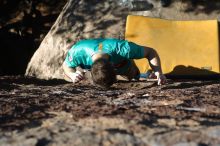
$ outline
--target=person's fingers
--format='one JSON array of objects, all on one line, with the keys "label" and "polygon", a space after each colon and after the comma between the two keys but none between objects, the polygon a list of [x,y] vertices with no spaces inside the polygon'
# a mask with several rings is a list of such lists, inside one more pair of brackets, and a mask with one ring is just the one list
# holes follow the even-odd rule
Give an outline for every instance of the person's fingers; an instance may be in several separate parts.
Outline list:
[{"label": "person's fingers", "polygon": [[158,81],[158,85],[161,85],[161,79],[159,77]]},{"label": "person's fingers", "polygon": [[76,73],[77,74],[81,75],[82,76],[83,76],[83,72],[77,70]]},{"label": "person's fingers", "polygon": [[84,77],[82,75],[78,75],[75,77],[79,80],[80,80]]},{"label": "person's fingers", "polygon": [[75,82],[78,82],[82,80],[83,79],[79,76],[76,76]]},{"label": "person's fingers", "polygon": [[78,78],[83,79],[84,78],[84,74],[82,72],[78,71],[76,71],[77,76]]},{"label": "person's fingers", "polygon": [[77,83],[81,81],[82,79],[83,78],[76,77],[74,81],[74,83]]},{"label": "person's fingers", "polygon": [[159,75],[157,76],[158,78],[158,85],[162,85],[166,83],[166,77],[163,75]]},{"label": "person's fingers", "polygon": [[164,75],[161,79],[161,81],[160,81],[162,85],[166,83],[166,77]]},{"label": "person's fingers", "polygon": [[81,81],[83,78],[84,80],[84,75],[82,74],[77,73],[75,72],[76,73],[71,73],[69,76],[71,79],[73,83],[75,83]]}]

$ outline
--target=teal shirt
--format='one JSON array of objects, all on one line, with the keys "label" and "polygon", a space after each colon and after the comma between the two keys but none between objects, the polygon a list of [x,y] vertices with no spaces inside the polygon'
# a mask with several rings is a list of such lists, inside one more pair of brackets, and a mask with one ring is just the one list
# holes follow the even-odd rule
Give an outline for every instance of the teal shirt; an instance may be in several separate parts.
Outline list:
[{"label": "teal shirt", "polygon": [[78,42],[74,45],[71,48],[68,52],[66,57],[65,62],[68,66],[74,68],[78,66],[79,66],[84,69],[90,69],[93,63],[92,58],[93,55],[99,52],[106,53],[110,56],[110,61],[112,64],[117,66],[119,64],[126,60],[129,62],[127,65],[116,69],[118,74],[125,72],[126,70],[126,66],[128,66],[130,62],[129,60],[132,59],[139,59],[144,57],[144,48],[134,43],[126,41],[127,40],[111,39],[89,39],[87,40],[82,40]]}]

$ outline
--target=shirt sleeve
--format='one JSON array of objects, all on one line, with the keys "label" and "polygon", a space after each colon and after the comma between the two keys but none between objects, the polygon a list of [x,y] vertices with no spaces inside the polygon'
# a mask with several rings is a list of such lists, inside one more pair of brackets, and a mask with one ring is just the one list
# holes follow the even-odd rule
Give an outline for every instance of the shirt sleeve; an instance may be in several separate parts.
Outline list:
[{"label": "shirt sleeve", "polygon": [[119,54],[124,57],[128,59],[139,59],[144,58],[144,49],[143,47],[132,42],[125,41],[123,44],[124,45],[120,45],[120,49],[118,50],[120,50]]},{"label": "shirt sleeve", "polygon": [[69,50],[64,61],[68,67],[72,67],[73,68],[77,67],[76,63],[75,63],[73,58]]}]

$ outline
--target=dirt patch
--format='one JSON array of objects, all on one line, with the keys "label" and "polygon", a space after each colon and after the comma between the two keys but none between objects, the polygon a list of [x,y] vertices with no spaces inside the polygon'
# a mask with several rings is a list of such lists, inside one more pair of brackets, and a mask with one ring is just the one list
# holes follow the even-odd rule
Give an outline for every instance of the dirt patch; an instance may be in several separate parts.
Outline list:
[{"label": "dirt patch", "polygon": [[[119,145],[127,144],[136,145],[157,145],[192,144],[196,145],[201,144],[210,145],[215,145],[220,144],[220,89],[220,80],[170,80],[166,85],[158,86],[153,82],[129,82],[121,81],[117,83],[109,90],[102,90],[95,87],[85,81],[75,85],[59,80],[54,80],[48,81],[31,78],[27,78],[20,76],[11,77],[11,76],[0,77],[0,135],[0,143],[4,145],[11,143],[10,139],[14,139],[11,145],[17,145],[17,142],[21,140],[22,145],[35,145],[42,142],[52,146],[57,141],[60,145],[64,145],[65,139],[70,144],[89,144],[90,143],[106,145],[110,144]],[[74,139],[70,135],[75,135]],[[30,134],[32,140],[30,141]]]}]

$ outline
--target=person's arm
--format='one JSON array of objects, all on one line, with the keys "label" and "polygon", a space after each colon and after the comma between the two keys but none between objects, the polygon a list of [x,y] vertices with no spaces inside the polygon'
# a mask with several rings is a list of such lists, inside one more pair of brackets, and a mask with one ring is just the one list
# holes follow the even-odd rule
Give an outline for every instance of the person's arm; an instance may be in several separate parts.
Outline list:
[{"label": "person's arm", "polygon": [[72,68],[66,65],[65,60],[63,64],[64,65],[62,65],[64,73],[65,73],[65,75],[71,79],[73,83],[76,83],[80,81],[84,78],[82,73],[80,71],[76,71],[76,69],[74,68]]},{"label": "person's arm", "polygon": [[143,47],[144,49],[144,54],[145,58],[147,58],[149,62],[150,66],[155,73],[156,76],[158,80],[158,85],[165,84],[166,80],[166,77],[164,76],[162,71],[160,59],[158,53],[152,48],[147,47]]}]

